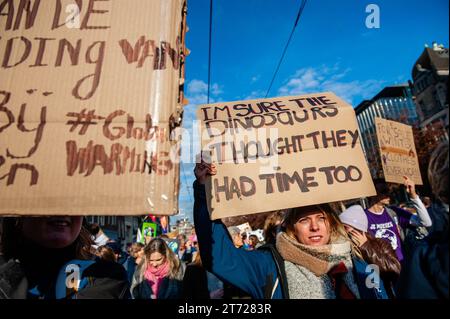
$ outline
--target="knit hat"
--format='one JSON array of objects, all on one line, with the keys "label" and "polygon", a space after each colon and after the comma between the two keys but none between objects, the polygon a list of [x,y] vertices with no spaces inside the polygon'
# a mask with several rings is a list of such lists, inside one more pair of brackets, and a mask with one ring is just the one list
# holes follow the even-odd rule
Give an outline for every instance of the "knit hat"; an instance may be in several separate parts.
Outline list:
[{"label": "knit hat", "polygon": [[361,231],[366,232],[368,231],[368,221],[366,213],[360,205],[353,205],[348,208],[342,212],[339,216],[340,221],[344,224],[350,225],[351,226]]}]

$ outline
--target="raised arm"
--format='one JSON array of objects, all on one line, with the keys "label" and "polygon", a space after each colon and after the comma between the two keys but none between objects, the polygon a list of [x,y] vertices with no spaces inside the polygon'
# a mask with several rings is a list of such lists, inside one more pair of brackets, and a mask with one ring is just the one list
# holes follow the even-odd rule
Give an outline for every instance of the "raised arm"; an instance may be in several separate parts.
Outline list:
[{"label": "raised arm", "polygon": [[410,197],[414,205],[418,215],[413,215],[410,220],[410,224],[417,226],[423,226],[428,227],[432,226],[432,222],[428,212],[426,208],[420,198],[416,192],[414,182],[409,179],[408,177],[404,176],[405,180],[405,186]]},{"label": "raised arm", "polygon": [[214,168],[206,164],[206,167],[203,163],[196,166],[195,173],[197,179],[194,183],[194,222],[199,245],[202,262],[205,267],[221,279],[227,281],[258,299],[264,298],[264,287],[269,274],[274,282],[276,279],[276,266],[271,254],[265,251],[246,251],[235,247],[224,224],[220,221],[211,221],[207,207],[205,187],[204,183],[208,174],[215,174]]}]

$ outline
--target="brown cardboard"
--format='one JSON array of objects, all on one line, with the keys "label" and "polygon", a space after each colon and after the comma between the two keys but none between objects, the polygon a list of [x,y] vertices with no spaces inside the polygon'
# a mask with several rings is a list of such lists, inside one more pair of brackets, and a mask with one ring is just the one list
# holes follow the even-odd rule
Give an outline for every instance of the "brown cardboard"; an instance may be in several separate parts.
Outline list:
[{"label": "brown cardboard", "polygon": [[380,118],[375,118],[376,130],[384,176],[387,182],[403,184],[404,180],[403,176],[408,176],[416,185],[423,185],[422,181],[417,154],[414,141],[412,127],[401,123]]},{"label": "brown cardboard", "polygon": [[[352,107],[332,93],[328,92],[291,97],[281,97],[266,99],[220,103],[200,106],[196,114],[201,123],[202,148],[204,160],[211,160],[217,166],[217,175],[207,180],[207,199],[212,219],[249,214],[375,195],[375,189],[362,151],[355,114]],[[260,156],[253,156],[259,142]],[[335,138],[324,142],[323,137],[331,137],[333,133]],[[272,153],[269,152],[267,145],[272,145]],[[333,171],[338,172],[336,181]],[[332,166],[336,169],[323,169]],[[344,175],[348,170],[351,176]],[[226,127],[234,129],[226,131]],[[274,154],[282,151],[284,154]]]},{"label": "brown cardboard", "polygon": [[22,11],[19,4],[25,1],[14,0],[3,8],[0,20],[0,215],[134,215],[153,214],[172,215],[178,212],[179,171],[179,139],[170,140],[170,134],[174,127],[181,125],[181,118],[183,95],[180,88],[184,75],[185,0],[82,0],[31,1],[30,12]]}]

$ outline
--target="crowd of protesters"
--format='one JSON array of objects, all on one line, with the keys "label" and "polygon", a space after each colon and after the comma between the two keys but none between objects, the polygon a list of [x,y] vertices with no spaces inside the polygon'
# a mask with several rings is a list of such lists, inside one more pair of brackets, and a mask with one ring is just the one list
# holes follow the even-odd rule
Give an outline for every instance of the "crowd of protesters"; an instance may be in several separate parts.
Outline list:
[{"label": "crowd of protesters", "polygon": [[181,233],[171,237],[166,234],[157,236],[144,243],[134,242],[125,253],[118,243],[110,239],[97,224],[88,225],[82,216],[3,218],[0,261],[0,299],[110,298],[123,299],[230,299],[237,298],[270,299],[275,298],[308,299],[372,299],[449,298],[448,179],[448,142],[438,146],[432,154],[428,169],[428,177],[433,193],[421,199],[412,181],[405,177],[404,185],[410,200],[410,205],[391,206],[389,185],[380,180],[373,181],[378,194],[368,199],[367,207],[331,203],[293,208],[266,214],[262,239],[254,233],[244,232],[235,225],[228,227],[220,220],[211,221],[206,202],[205,183],[208,176],[216,174],[216,166],[204,162],[196,164],[194,188],[194,228],[190,234]]}]

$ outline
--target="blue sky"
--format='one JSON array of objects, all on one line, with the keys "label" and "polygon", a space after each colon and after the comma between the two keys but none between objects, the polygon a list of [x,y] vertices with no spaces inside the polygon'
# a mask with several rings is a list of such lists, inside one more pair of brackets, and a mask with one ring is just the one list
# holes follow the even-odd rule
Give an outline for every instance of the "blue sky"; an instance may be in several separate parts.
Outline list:
[{"label": "blue sky", "polygon": [[[423,50],[425,43],[435,41],[448,47],[449,35],[448,0],[340,0],[309,0],[306,6],[269,95],[271,97],[325,91],[332,91],[355,106],[365,99],[371,98],[385,86],[405,82],[410,79],[413,65]],[[264,97],[295,20],[301,0],[214,0],[211,71],[210,103]],[[188,0],[188,7],[186,45],[191,52],[186,61],[186,79],[185,94],[190,103],[185,107],[184,126],[191,133],[196,106],[206,103],[208,71],[209,0]],[[173,219],[185,217],[192,219],[193,193],[192,184],[194,179],[192,163],[182,163],[179,204],[181,213]],[[376,4],[380,11],[380,28],[366,28],[366,7],[370,4]],[[188,153],[188,138],[181,152]]]}]

